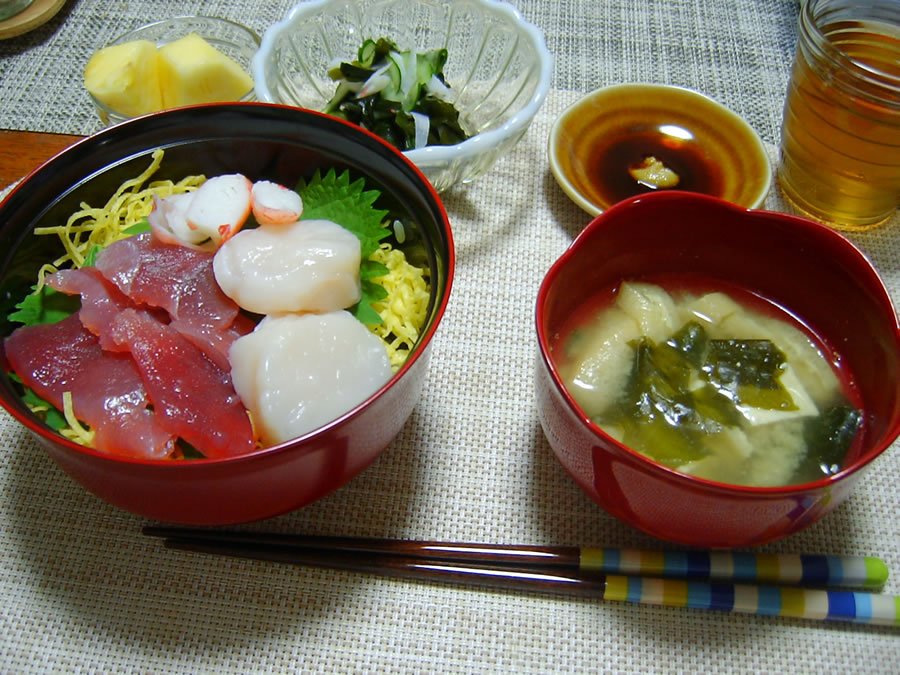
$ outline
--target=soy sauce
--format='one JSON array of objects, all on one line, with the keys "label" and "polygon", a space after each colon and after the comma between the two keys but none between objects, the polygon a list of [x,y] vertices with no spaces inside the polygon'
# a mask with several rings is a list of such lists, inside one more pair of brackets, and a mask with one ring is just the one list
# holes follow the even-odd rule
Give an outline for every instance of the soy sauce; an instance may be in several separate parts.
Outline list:
[{"label": "soy sauce", "polygon": [[[594,138],[575,149],[575,154],[579,155],[582,166],[586,168],[587,178],[595,200],[611,204],[636,195],[661,190],[683,190],[720,196],[722,189],[723,178],[719,169],[706,156],[701,147],[692,139],[680,138],[659,128],[631,127],[609,137],[602,136]],[[640,166],[646,157],[653,157],[678,175],[678,184],[672,187],[654,187],[644,184],[633,177],[629,170]]]}]

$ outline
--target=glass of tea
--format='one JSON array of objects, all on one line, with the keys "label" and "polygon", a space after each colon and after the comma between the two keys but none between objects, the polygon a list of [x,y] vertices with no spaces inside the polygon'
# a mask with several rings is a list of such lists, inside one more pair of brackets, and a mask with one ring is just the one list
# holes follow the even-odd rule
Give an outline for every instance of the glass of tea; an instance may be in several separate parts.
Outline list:
[{"label": "glass of tea", "polygon": [[900,2],[896,0],[805,0],[801,8],[796,51],[784,109],[778,179],[786,198],[804,214],[843,230],[863,230],[878,226],[890,218],[900,203]]}]

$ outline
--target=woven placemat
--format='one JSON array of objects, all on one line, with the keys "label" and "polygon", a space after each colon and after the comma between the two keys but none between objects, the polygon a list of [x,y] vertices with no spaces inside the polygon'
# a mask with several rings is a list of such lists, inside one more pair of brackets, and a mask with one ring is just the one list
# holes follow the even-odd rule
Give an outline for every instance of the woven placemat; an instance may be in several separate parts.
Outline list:
[{"label": "woven placemat", "polygon": [[[165,551],[138,533],[143,521],[98,501],[63,474],[6,413],[0,414],[0,630],[0,666],[24,671],[40,664],[53,670],[178,671],[224,671],[585,672],[602,666],[612,672],[690,671],[889,671],[896,663],[898,637],[892,630],[826,625],[687,610],[642,607],[514,593],[463,589]],[[372,468],[333,495],[310,507],[248,528],[279,531],[477,541],[629,546],[659,549],[666,546],[614,520],[581,493],[553,457],[537,421],[531,386],[534,354],[533,305],[542,274],[590,219],[559,190],[545,162],[546,138],[553,120],[578,94],[554,91],[523,141],[485,177],[445,197],[457,244],[458,271],[446,317],[435,339],[425,394],[399,437]],[[811,528],[762,550],[879,555],[900,571],[900,531],[896,487],[900,477],[900,455],[895,448],[879,460],[846,504]],[[894,265],[886,280],[898,298],[897,219],[861,243],[878,265]],[[885,590],[900,594],[900,577],[893,576]],[[776,191],[766,206],[780,209]]]},{"label": "woven placemat", "polygon": [[[781,107],[795,42],[797,7],[793,0],[718,0],[712,3],[687,0],[567,0],[561,3],[542,0],[516,0],[511,3],[544,33],[547,44],[556,59],[552,86],[558,90],[586,92],[613,82],[662,82],[699,89],[746,118],[767,142],[776,142],[781,119]],[[173,16],[195,14],[218,16],[240,22],[261,34],[296,3],[292,0],[141,0],[111,4],[106,0],[70,0],[50,22],[24,35],[0,42],[0,128],[85,134],[98,130],[101,124],[83,87],[82,72],[92,52],[115,38],[147,22]]]},{"label": "woven placemat", "polygon": [[[467,672],[896,672],[900,647],[897,631],[470,589],[165,551],[139,534],[144,521],[99,501],[64,475],[30,436],[4,412],[0,423],[0,672]],[[545,152],[551,122],[584,91],[617,81],[662,81],[697,88],[745,116],[770,145],[777,140],[781,100],[789,66],[796,6],[787,0],[559,2],[515,2],[544,31],[557,58],[555,87],[523,140],[483,178],[443,196],[456,239],[458,270],[448,310],[435,338],[424,395],[399,436],[371,468],[332,496],[291,514],[246,527],[273,531],[454,540],[665,548],[664,544],[621,524],[588,500],[556,462],[540,429],[533,401],[534,303],[541,276],[590,219],[554,183]],[[291,2],[109,2],[78,0],[44,27],[0,45],[0,126],[84,134],[98,127],[78,78],[93,45],[152,17],[199,11],[227,16],[261,29],[284,14]],[[900,595],[900,454],[895,446],[875,463],[848,501],[823,521],[763,551],[880,555],[895,572],[884,590]],[[895,300],[900,296],[900,233],[896,219],[881,229],[853,237],[883,273]],[[766,207],[783,208],[775,191]]]}]

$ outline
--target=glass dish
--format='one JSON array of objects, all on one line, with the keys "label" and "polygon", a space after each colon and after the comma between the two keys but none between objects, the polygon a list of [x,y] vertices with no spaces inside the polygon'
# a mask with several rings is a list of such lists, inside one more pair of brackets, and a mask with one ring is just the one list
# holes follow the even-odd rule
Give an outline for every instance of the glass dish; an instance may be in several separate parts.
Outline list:
[{"label": "glass dish", "polygon": [[[250,72],[250,62],[262,39],[252,30],[240,24],[223,18],[200,16],[179,16],[148,24],[119,36],[106,46],[117,45],[136,40],[148,40],[156,43],[160,47],[192,33],[197,34],[218,50],[238,63],[245,71]],[[107,125],[113,125],[129,119],[129,116],[111,108],[88,93],[102,122]],[[239,101],[254,101],[255,97],[253,88],[242,97]]]},{"label": "glass dish", "polygon": [[390,38],[402,49],[415,48],[420,51],[444,47],[449,51],[444,71],[464,128],[472,137],[454,146],[428,146],[404,152],[440,192],[456,184],[470,182],[489,168],[521,138],[543,102],[550,85],[553,63],[541,33],[511,5],[493,0],[459,0],[451,3],[428,0],[319,0],[297,4],[282,21],[271,26],[263,36],[262,44],[251,64],[258,100],[320,110],[335,92],[336,83],[326,74],[332,63],[353,59],[364,39]]}]

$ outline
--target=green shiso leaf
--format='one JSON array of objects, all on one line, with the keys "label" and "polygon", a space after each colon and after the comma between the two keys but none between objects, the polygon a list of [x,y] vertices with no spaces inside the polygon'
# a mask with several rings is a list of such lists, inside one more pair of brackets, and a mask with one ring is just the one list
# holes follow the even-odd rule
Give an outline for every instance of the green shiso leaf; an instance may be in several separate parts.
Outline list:
[{"label": "green shiso leaf", "polygon": [[378,190],[364,190],[365,181],[361,178],[351,183],[348,170],[338,174],[332,168],[323,176],[317,170],[308,183],[301,179],[298,189],[303,201],[303,213],[300,220],[319,219],[326,219],[337,223],[354,233],[361,241],[361,258],[366,261],[377,249],[380,241],[391,234],[384,221],[389,211],[374,208],[373,204],[381,194]]},{"label": "green shiso leaf", "polygon": [[361,299],[359,303],[350,309],[351,313],[360,321],[365,324],[376,325],[381,324],[382,320],[379,314],[373,309],[372,304],[387,297],[387,291],[380,285],[370,281],[365,280],[361,280]]},{"label": "green shiso leaf", "polygon": [[144,218],[122,231],[123,233],[130,236],[142,234],[151,230],[148,219]]},{"label": "green shiso leaf", "polygon": [[195,447],[182,439],[178,439],[178,446],[182,451],[184,458],[188,460],[193,459],[205,459],[205,456]]},{"label": "green shiso leaf", "polygon": [[[7,317],[9,321],[21,323],[27,326],[58,323],[80,309],[80,300],[78,296],[70,296],[59,292],[48,286],[44,285],[40,290],[36,290],[14,306],[18,309]],[[23,387],[22,401],[27,405],[46,409],[42,416],[46,424],[56,432],[68,426],[63,414],[51,404],[40,397],[31,389],[13,372],[7,373],[10,379]]]},{"label": "green shiso leaf", "polygon": [[[8,321],[21,323],[27,326],[56,323],[66,318],[80,309],[80,297],[76,295],[72,296],[58,292],[45,284],[38,292],[37,286],[32,286],[34,292],[28,295],[20,302],[15,305],[16,310],[8,315]],[[151,230],[148,222],[145,218],[122,231],[131,237]],[[104,248],[98,245],[93,245],[88,251],[81,267],[95,267],[97,257]]]},{"label": "green shiso leaf", "polygon": [[102,251],[102,247],[98,245],[93,245],[89,250],[81,267],[94,267],[96,263],[96,258],[100,251]]},{"label": "green shiso leaf", "polygon": [[[28,295],[20,302],[14,306],[18,309],[8,316],[8,321],[21,323],[27,326],[58,323],[80,309],[80,298],[76,296],[70,296],[59,292],[44,284],[40,289]],[[37,289],[37,285],[31,288]]]},{"label": "green shiso leaf", "polygon": [[381,318],[371,305],[388,297],[387,291],[379,284],[370,280],[382,276],[388,272],[387,267],[380,263],[373,261],[364,261],[361,267],[361,301],[350,310],[359,321],[366,324],[377,325],[383,323]]},{"label": "green shiso leaf", "polygon": [[44,420],[47,425],[55,431],[68,427],[68,423],[61,412],[35,394],[34,391],[26,387],[22,399],[27,405],[39,407],[47,407],[44,416]]},{"label": "green shiso leaf", "polygon": [[360,269],[360,276],[361,280],[370,280],[378,278],[388,274],[389,270],[383,263],[371,260],[363,260]]},{"label": "green shiso leaf", "polygon": [[23,402],[27,405],[37,407],[42,407],[46,409],[43,415],[45,423],[55,431],[58,431],[68,426],[63,414],[51,404],[41,398],[31,389],[24,385],[23,381],[14,372],[9,372],[8,376],[10,380],[15,382],[22,386],[24,392],[22,396]]}]

